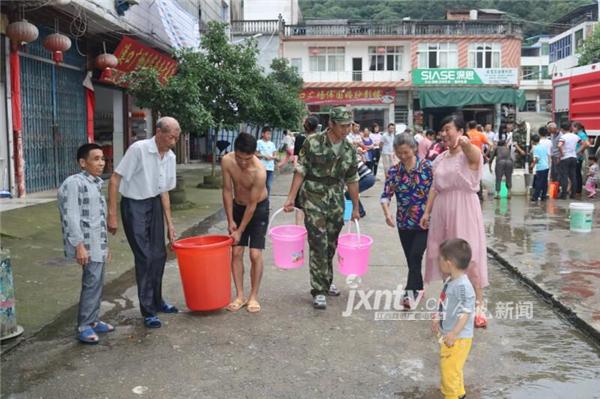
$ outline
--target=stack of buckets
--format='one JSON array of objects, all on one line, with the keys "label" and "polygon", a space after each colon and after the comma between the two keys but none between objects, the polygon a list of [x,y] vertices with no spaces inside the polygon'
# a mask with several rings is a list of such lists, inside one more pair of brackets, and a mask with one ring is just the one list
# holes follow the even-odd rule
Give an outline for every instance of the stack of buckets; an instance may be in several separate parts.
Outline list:
[{"label": "stack of buckets", "polygon": [[[269,229],[269,235],[272,241],[272,247],[275,264],[282,269],[293,269],[301,267],[304,262],[304,250],[307,233],[306,229],[302,226],[294,225],[281,225]],[[341,234],[338,239],[338,265],[340,273],[344,275],[352,275],[363,276],[368,270],[368,266],[370,251],[373,242],[372,238],[366,235],[361,235],[358,222],[355,221],[357,232],[353,234],[350,230],[347,234]],[[351,219],[352,207],[351,201],[346,201],[346,205],[344,213],[344,220],[348,221]],[[283,209],[278,209],[270,220],[269,227],[274,219]]]}]

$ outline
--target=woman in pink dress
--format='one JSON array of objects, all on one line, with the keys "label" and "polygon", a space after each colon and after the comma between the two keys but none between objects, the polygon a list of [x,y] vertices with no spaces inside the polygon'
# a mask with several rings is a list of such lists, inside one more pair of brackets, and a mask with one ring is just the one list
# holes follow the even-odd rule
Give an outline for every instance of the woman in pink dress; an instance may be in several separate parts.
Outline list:
[{"label": "woman in pink dress", "polygon": [[429,229],[427,248],[425,284],[442,277],[438,267],[439,246],[445,239],[461,238],[470,243],[472,250],[472,262],[467,270],[467,274],[476,291],[477,312],[475,319],[475,327],[486,327],[487,321],[483,309],[483,290],[488,284],[486,237],[485,236],[481,206],[477,195],[482,176],[483,158],[479,149],[470,143],[469,138],[464,135],[464,122],[458,116],[452,115],[442,120],[442,139],[448,149],[437,157],[433,163],[433,184],[421,223],[422,228]]}]

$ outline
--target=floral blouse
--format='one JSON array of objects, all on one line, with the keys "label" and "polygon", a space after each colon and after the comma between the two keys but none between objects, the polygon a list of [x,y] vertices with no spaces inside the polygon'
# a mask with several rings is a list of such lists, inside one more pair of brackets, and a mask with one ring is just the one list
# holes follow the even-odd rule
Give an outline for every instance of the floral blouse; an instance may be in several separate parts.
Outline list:
[{"label": "floral blouse", "polygon": [[381,196],[381,203],[389,202],[394,194],[396,195],[397,207],[397,214],[396,218],[398,229],[403,230],[421,230],[419,223],[425,210],[426,205],[433,178],[433,174],[431,162],[427,160],[423,160],[417,157],[415,168],[409,171],[407,171],[401,162],[391,167],[388,172],[388,177],[385,182],[384,191]]}]

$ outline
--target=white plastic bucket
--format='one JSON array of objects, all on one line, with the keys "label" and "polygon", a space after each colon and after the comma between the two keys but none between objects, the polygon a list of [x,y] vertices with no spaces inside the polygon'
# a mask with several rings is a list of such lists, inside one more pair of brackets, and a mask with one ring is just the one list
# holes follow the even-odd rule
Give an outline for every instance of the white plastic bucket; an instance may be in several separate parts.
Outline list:
[{"label": "white plastic bucket", "polygon": [[584,233],[591,232],[592,228],[592,220],[594,209],[594,204],[590,203],[570,203],[569,207],[570,219],[570,231],[575,232],[579,232]]}]

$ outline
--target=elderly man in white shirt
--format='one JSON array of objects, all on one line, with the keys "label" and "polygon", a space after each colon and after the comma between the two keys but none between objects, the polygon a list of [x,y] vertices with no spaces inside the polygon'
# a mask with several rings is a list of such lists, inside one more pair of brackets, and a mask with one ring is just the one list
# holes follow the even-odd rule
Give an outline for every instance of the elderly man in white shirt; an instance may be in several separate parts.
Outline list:
[{"label": "elderly man in white shirt", "polygon": [[140,308],[146,328],[161,328],[161,320],[156,316],[157,312],[177,313],[178,309],[164,301],[162,297],[162,281],[166,258],[166,252],[164,238],[164,227],[166,222],[169,242],[173,243],[176,237],[171,215],[169,193],[176,185],[176,157],[172,150],[178,141],[181,129],[177,120],[171,117],[162,117],[157,122],[156,134],[153,138],[137,141],[130,146],[110,179],[109,190],[108,229],[110,233],[115,234],[118,228],[117,215],[117,188],[122,197],[120,207],[124,230],[129,244],[134,254],[136,278]]}]

